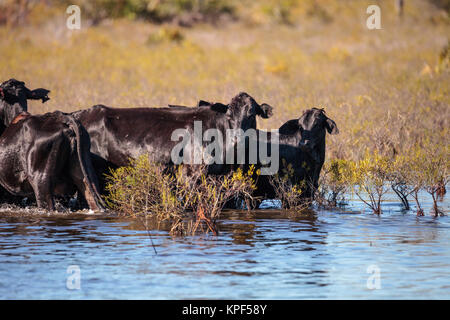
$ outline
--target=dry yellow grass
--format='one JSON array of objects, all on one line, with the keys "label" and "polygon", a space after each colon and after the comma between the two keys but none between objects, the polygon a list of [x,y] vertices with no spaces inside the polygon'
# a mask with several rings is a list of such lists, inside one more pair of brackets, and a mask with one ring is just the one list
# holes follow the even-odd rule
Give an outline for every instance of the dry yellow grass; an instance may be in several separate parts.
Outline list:
[{"label": "dry yellow grass", "polygon": [[249,8],[249,20],[216,27],[206,25],[180,30],[184,38],[175,42],[160,36],[160,41],[147,41],[152,34],[166,34],[159,29],[169,27],[125,20],[108,21],[98,26],[72,31],[65,28],[65,14],[63,10],[49,21],[35,26],[12,28],[0,27],[0,79],[3,81],[12,77],[25,81],[29,87],[44,87],[51,90],[51,100],[44,105],[37,102],[30,102],[31,113],[41,113],[54,110],[71,111],[90,107],[95,104],[104,104],[116,107],[151,107],[178,104],[194,105],[200,99],[226,102],[239,91],[246,91],[259,101],[268,103],[275,107],[274,117],[259,123],[261,128],[276,128],[287,120],[300,116],[303,109],[315,106],[324,106],[328,114],[338,125],[342,134],[328,138],[328,156],[352,159],[360,158],[366,148],[390,155],[400,153],[425,139],[442,146],[449,145],[449,69],[439,65],[439,54],[448,41],[450,30],[449,17],[424,1],[408,1],[402,21],[396,16],[392,1],[381,1],[383,30],[368,30],[365,24],[368,1],[354,1],[334,6],[329,0],[324,6],[328,11],[332,21],[311,18],[299,7],[292,11],[292,25],[267,23],[256,9]]}]

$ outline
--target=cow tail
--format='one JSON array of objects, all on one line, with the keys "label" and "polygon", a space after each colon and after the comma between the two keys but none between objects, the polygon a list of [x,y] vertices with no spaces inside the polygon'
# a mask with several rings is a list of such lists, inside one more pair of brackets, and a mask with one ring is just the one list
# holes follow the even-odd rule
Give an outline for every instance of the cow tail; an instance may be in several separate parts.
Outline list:
[{"label": "cow tail", "polygon": [[95,204],[97,210],[104,210],[105,204],[98,191],[97,185],[96,183],[97,179],[93,170],[93,166],[90,157],[85,155],[90,155],[90,143],[89,139],[87,144],[84,140],[85,134],[80,124],[72,115],[68,115],[69,120],[72,128],[75,133],[76,137],[76,150],[78,157],[83,176],[84,183],[88,190],[89,195],[85,195],[85,198],[90,197],[90,199],[86,199],[88,203],[90,208]]}]

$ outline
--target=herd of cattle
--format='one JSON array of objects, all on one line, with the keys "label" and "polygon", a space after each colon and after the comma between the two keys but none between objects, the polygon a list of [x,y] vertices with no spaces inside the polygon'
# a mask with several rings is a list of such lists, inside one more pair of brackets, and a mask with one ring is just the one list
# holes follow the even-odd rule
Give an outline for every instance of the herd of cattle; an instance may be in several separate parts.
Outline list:
[{"label": "herd of cattle", "polygon": [[[274,109],[268,104],[259,104],[248,94],[240,93],[227,104],[200,101],[197,107],[171,106],[160,108],[112,108],[100,105],[71,113],[57,111],[40,115],[30,115],[27,110],[27,99],[47,101],[49,90],[41,89],[29,90],[22,81],[11,79],[0,84],[0,185],[10,194],[21,197],[35,197],[38,207],[54,210],[56,196],[71,196],[76,192],[83,197],[91,210],[102,210],[105,205],[101,195],[105,188],[104,178],[109,169],[127,165],[130,159],[146,153],[150,154],[155,161],[170,165],[171,153],[175,143],[171,139],[172,132],[178,128],[192,129],[195,121],[202,121],[203,130],[214,128],[223,132],[229,129],[256,129],[256,117],[270,118]],[[325,135],[339,133],[335,122],[327,117],[323,109],[312,108],[303,112],[300,118],[288,121],[279,128],[279,143],[280,171],[288,164],[292,166],[294,183],[306,180],[311,182],[304,195],[311,196],[311,189],[317,186],[320,171],[325,160]],[[275,198],[275,192],[269,181],[270,176],[259,176],[254,196],[262,199]],[[225,174],[236,167],[222,164],[215,167],[214,174]]]}]

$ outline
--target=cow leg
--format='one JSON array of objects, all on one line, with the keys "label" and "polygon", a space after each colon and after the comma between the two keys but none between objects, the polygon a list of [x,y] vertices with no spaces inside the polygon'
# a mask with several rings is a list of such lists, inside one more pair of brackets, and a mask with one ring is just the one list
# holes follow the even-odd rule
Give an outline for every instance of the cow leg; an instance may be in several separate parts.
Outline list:
[{"label": "cow leg", "polygon": [[55,206],[51,183],[49,180],[42,177],[38,177],[40,178],[35,179],[35,181],[32,185],[35,194],[37,205],[40,208],[45,208],[50,211],[54,211],[55,210]]},{"label": "cow leg", "polygon": [[54,199],[56,183],[56,179],[64,173],[64,164],[66,161],[69,147],[62,135],[51,139],[45,153],[38,147],[35,155],[30,156],[31,161],[29,163],[30,168],[29,173],[30,177],[29,181],[34,191],[38,207],[42,208],[46,208],[51,211],[55,210],[55,203]]},{"label": "cow leg", "polygon": [[256,199],[252,200],[254,201],[251,200],[246,204],[250,210],[254,210],[258,209],[262,202],[262,200]]},{"label": "cow leg", "polygon": [[105,178],[105,174],[108,174],[110,168],[116,169],[118,167],[113,164],[108,162],[104,159],[95,154],[91,153],[90,152],[91,163],[92,161],[93,172],[96,176],[98,184],[98,190],[100,194],[104,194],[106,188],[105,188],[107,183]]},{"label": "cow leg", "polygon": [[83,175],[82,170],[79,163],[77,155],[74,155],[71,164],[70,174],[73,182],[84,198],[87,202],[90,209],[95,210],[99,210],[102,208],[99,208],[93,194],[92,194],[88,185],[89,181],[86,181]]}]

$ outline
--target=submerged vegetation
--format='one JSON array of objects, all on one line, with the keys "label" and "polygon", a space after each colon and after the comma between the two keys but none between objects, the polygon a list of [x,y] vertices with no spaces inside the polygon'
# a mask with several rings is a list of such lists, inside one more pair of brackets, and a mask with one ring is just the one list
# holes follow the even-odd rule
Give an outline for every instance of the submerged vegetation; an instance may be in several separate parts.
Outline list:
[{"label": "submerged vegetation", "polygon": [[[381,214],[381,204],[384,196],[387,192],[389,187],[388,183],[391,176],[392,168],[392,164],[389,158],[381,156],[376,151],[375,154],[368,154],[362,159],[356,162],[352,162],[349,170],[351,175],[348,177],[349,183],[354,187],[354,191],[361,201],[365,203],[375,214]],[[367,194],[368,199],[364,198]]]},{"label": "submerged vegetation", "polygon": [[321,177],[320,186],[316,193],[317,204],[326,204],[331,207],[343,202],[346,191],[351,189],[363,203],[364,203],[376,214],[382,214],[381,206],[385,195],[391,187],[401,201],[405,210],[410,210],[409,199],[413,197],[416,207],[417,216],[425,215],[419,200],[419,191],[425,191],[430,194],[433,202],[432,213],[436,216],[444,214],[438,205],[438,200],[443,198],[450,177],[449,170],[450,166],[449,145],[441,146],[424,145],[416,146],[404,154],[393,157],[382,156],[376,151],[372,154],[367,152],[364,158],[358,161],[340,160],[331,160],[326,164]]},{"label": "submerged vegetation", "polygon": [[[438,201],[445,190],[449,177],[450,66],[448,1],[406,0],[402,17],[397,14],[394,1],[380,1],[382,30],[368,30],[366,9],[373,1],[291,0],[233,1],[217,0],[178,0],[72,1],[82,7],[82,30],[66,29],[65,1],[30,1],[21,9],[16,1],[2,1],[0,13],[0,79],[19,78],[33,86],[50,88],[52,100],[45,104],[30,102],[31,113],[42,113],[55,110],[74,111],[100,103],[117,107],[165,106],[169,104],[196,105],[198,100],[226,101],[238,92],[245,91],[274,106],[274,117],[258,122],[258,128],[277,128],[289,119],[299,118],[303,110],[321,104],[339,126],[341,135],[327,137],[327,156],[315,200],[319,205],[336,206],[346,202],[345,195],[350,190],[375,213],[381,213],[385,193],[391,186],[407,210],[412,199],[417,214],[423,214],[418,192],[427,191],[433,200],[434,215],[442,214]],[[125,214],[145,215],[149,212],[159,212],[161,219],[173,222],[174,233],[180,228],[187,211],[206,216],[195,228],[211,229],[205,221],[217,219],[221,207],[230,194],[247,192],[249,185],[236,187],[231,177],[212,178],[197,174],[194,192],[185,186],[187,177],[180,171],[168,173],[156,165],[140,159],[112,173],[110,204]],[[281,183],[285,198],[295,200],[302,191]],[[142,192],[143,186],[154,189],[154,193]],[[287,200],[283,207],[296,206]]]},{"label": "submerged vegetation", "polygon": [[[107,190],[109,194],[106,199],[111,208],[124,215],[140,218],[146,224],[147,218],[154,218],[158,225],[166,222],[170,224],[171,233],[176,235],[193,234],[200,230],[218,234],[216,222],[219,218],[224,207],[228,202],[243,199],[247,208],[251,208],[252,194],[256,187],[254,177],[255,169],[252,165],[247,173],[239,169],[224,176],[207,175],[206,166],[188,167],[179,166],[169,168],[150,161],[148,155],[143,155],[137,159],[129,161],[131,165],[112,170],[108,178]],[[411,195],[415,202],[417,215],[424,215],[418,193],[425,190],[432,196],[433,202],[432,213],[436,216],[443,213],[438,206],[438,198],[443,195],[449,178],[448,169],[450,165],[449,160],[445,153],[429,157],[418,149],[410,152],[409,156],[399,156],[394,160],[380,155],[367,153],[365,157],[359,161],[337,160],[329,161],[323,171],[314,199],[315,204],[336,207],[345,202],[345,195],[350,190],[377,215],[381,214],[385,195],[391,186],[404,204],[406,209],[410,209],[408,199]],[[303,198],[303,190],[306,183],[293,185],[290,179],[289,164],[284,175],[274,175],[270,180],[283,209],[289,212],[302,212],[311,205],[311,199]]]}]

